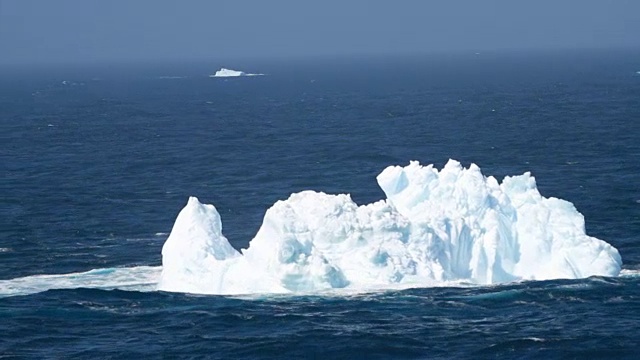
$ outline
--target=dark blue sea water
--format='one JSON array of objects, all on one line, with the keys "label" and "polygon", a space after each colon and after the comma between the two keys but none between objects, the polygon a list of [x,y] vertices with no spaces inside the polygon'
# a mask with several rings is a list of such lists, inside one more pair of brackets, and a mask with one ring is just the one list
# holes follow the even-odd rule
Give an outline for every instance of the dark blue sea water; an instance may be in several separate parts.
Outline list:
[{"label": "dark blue sea water", "polygon": [[[0,359],[8,358],[499,358],[636,358],[640,340],[640,104],[640,53],[636,51],[466,54],[395,58],[240,61],[231,64],[209,63],[15,67],[0,67]],[[627,276],[536,282],[469,288],[430,288],[347,296],[269,296],[245,298],[134,291],[121,276],[104,285],[99,279],[117,274],[117,269],[161,265],[161,249],[176,216],[190,194],[216,206],[223,219],[223,231],[236,248],[245,248],[259,227],[265,211],[276,201],[304,189],[350,194],[360,205],[384,198],[374,178],[387,165],[406,165],[410,159],[441,166],[450,158],[479,165],[485,174],[500,177],[532,171],[542,195],[570,200],[585,217],[588,234],[607,241],[620,250]],[[221,66],[269,74],[265,77],[214,79],[207,76]],[[28,277],[83,272],[97,268],[95,275],[69,275],[62,277]]]}]

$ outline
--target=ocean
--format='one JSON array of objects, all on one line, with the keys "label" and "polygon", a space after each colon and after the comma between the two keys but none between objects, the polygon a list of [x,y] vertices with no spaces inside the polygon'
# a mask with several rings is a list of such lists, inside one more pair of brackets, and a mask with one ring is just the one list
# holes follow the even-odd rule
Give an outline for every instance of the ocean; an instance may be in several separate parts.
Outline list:
[{"label": "ocean", "polygon": [[[364,57],[179,63],[5,66],[0,71],[0,359],[43,358],[319,358],[323,359],[548,358],[636,358],[640,329],[640,74],[639,51],[590,51],[445,54],[398,57]],[[348,295],[308,295],[214,296],[154,291],[154,269],[161,264],[161,250],[176,217],[190,195],[215,205],[221,216],[225,235],[236,249],[246,248],[261,224],[266,209],[293,193],[309,189],[333,194],[348,193],[358,205],[384,199],[375,177],[388,165],[407,165],[411,159],[441,167],[450,159],[480,166],[484,174],[499,178],[531,171],[543,196],[570,200],[585,217],[587,234],[609,242],[621,252],[624,275],[573,280],[534,281],[488,286],[423,288]],[[224,79],[207,76],[222,66],[267,75]]]}]

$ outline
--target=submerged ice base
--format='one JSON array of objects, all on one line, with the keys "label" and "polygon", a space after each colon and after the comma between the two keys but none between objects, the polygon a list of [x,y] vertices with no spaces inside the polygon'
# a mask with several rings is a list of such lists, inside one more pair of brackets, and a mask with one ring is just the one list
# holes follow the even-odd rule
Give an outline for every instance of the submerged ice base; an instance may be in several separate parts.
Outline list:
[{"label": "submerged ice base", "polygon": [[357,292],[396,288],[438,286],[452,283],[493,284],[524,280],[572,279],[594,276],[617,276],[620,272],[621,260],[617,250],[606,242],[586,235],[583,217],[570,202],[554,198],[543,198],[537,190],[534,178],[529,173],[505,178],[501,185],[493,176],[485,177],[475,164],[466,169],[451,159],[442,170],[412,162],[406,167],[388,167],[376,179],[388,198],[362,207],[354,203],[348,195],[331,195],[310,191],[293,194],[286,200],[275,203],[266,213],[261,227],[247,249],[236,251],[223,235],[220,217],[214,206],[201,204],[194,196],[179,214],[162,251],[163,267],[157,289],[169,291],[212,294],[292,293],[344,289]]}]

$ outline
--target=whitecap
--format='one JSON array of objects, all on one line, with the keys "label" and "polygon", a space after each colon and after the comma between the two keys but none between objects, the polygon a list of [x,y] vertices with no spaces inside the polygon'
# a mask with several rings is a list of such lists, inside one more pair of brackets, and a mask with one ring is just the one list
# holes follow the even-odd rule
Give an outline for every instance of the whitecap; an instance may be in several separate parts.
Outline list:
[{"label": "whitecap", "polygon": [[620,276],[623,277],[640,277],[640,269],[622,269],[620,273]]}]

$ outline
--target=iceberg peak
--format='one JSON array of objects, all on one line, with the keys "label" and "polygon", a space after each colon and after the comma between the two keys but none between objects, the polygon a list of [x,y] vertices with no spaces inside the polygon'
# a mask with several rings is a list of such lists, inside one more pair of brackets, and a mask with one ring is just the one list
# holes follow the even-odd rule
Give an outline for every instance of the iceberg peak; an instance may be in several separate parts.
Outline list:
[{"label": "iceberg peak", "polygon": [[169,236],[162,249],[162,281],[174,284],[175,291],[190,292],[203,286],[210,286],[209,282],[205,279],[208,273],[216,268],[216,264],[225,260],[240,256],[239,252],[233,248],[222,233],[222,226],[219,214],[213,205],[202,204],[196,197],[191,196],[187,204],[179,213]]}]

